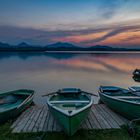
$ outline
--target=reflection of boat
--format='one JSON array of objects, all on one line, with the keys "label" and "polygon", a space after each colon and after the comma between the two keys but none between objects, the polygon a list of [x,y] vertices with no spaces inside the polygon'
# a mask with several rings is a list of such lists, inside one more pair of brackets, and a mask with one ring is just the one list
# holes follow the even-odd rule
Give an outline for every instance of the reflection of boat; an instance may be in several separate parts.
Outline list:
[{"label": "reflection of boat", "polygon": [[135,69],[137,70],[134,70],[133,74],[133,78],[136,82],[140,82],[140,69]]},{"label": "reflection of boat", "polygon": [[9,119],[16,117],[18,115],[24,110],[31,104],[33,99],[34,91],[30,90],[20,89],[22,90],[17,90],[13,91],[0,94],[0,123],[7,121]]},{"label": "reflection of boat", "polygon": [[89,112],[92,104],[92,99],[91,95],[86,93],[86,92],[79,90],[81,89],[69,88],[64,88],[66,89],[59,90],[56,92],[49,95],[48,98],[47,103],[51,112],[56,119],[57,119],[60,124],[64,129],[65,132],[70,136],[74,134],[83,120],[85,119]]},{"label": "reflection of boat", "polygon": [[123,89],[118,87],[106,86],[101,86],[99,91],[100,99],[103,103],[104,103],[109,107],[115,111],[119,113],[127,118],[131,120],[131,119],[135,119],[140,118],[140,87],[131,87],[130,90]]}]

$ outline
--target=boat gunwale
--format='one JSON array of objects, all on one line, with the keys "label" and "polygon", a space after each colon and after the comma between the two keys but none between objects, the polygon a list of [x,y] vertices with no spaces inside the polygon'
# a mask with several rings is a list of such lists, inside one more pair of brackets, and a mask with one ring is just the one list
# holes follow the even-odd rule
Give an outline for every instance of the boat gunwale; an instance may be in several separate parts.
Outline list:
[{"label": "boat gunwale", "polygon": [[25,100],[24,99],[22,103],[21,101],[21,105],[20,103],[16,108],[18,109],[25,104],[34,98],[34,93],[30,94]]},{"label": "boat gunwale", "polygon": [[[20,91],[24,93],[28,92],[26,93],[29,93],[26,95],[33,94],[34,94],[35,91],[34,90],[24,89],[17,89],[19,90],[14,90],[6,92],[0,93],[0,96],[11,94],[17,94],[18,95],[17,91],[18,92],[20,92]],[[25,95],[27,94],[22,94]]]},{"label": "boat gunwale", "polygon": [[113,100],[117,100],[118,101],[127,103],[132,104],[139,106],[140,106],[140,103],[138,103],[126,100],[118,98],[113,97],[105,94],[105,91],[104,93],[100,91],[97,93],[101,94],[107,98],[109,98]]}]

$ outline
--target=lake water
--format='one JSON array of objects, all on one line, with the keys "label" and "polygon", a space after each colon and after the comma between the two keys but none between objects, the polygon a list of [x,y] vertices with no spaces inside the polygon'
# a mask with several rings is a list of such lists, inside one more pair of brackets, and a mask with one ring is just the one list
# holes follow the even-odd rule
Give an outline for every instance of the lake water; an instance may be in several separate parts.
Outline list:
[{"label": "lake water", "polygon": [[140,53],[125,53],[121,54],[117,53],[99,54],[101,53],[93,54],[78,54],[74,53],[66,54],[61,53],[59,54],[55,53],[51,54],[47,53],[0,53],[0,92],[4,92],[8,91],[22,88],[33,89],[36,91],[34,100],[36,104],[43,104],[46,102],[46,98],[43,98],[41,95],[55,91],[61,88],[68,87],[75,87],[80,88],[88,92],[97,93],[98,89],[100,85],[107,85],[120,86],[126,88],[130,86],[139,86],[140,84],[135,82],[132,78],[132,73],[135,68],[140,68]]}]

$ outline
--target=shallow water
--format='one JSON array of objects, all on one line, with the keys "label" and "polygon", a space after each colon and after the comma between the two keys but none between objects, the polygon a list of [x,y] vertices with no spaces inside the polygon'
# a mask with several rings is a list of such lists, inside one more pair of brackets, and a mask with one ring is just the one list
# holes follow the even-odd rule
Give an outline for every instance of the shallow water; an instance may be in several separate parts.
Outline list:
[{"label": "shallow water", "polygon": [[132,78],[132,73],[135,68],[140,68],[140,53],[125,53],[121,54],[117,53],[99,54],[101,53],[93,54],[67,54],[59,53],[61,54],[53,53],[54,54],[46,53],[0,53],[0,92],[4,92],[8,91],[22,88],[33,89],[36,91],[34,101],[38,104],[42,104],[46,102],[46,98],[42,98],[41,95],[51,92],[55,91],[58,89],[66,87],[77,87],[89,92],[97,93],[98,89],[100,85],[110,85],[119,86],[127,88],[129,86],[139,86],[140,84],[135,82]]}]

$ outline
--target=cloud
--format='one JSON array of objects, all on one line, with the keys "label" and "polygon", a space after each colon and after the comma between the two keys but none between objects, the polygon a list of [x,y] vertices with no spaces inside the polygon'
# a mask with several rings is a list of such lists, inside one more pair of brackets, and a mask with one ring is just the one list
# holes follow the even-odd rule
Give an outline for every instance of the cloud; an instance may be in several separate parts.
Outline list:
[{"label": "cloud", "polygon": [[139,40],[140,38],[140,34],[139,36],[135,35],[128,37],[124,39],[121,40],[123,41],[127,41],[125,42],[132,40]]},{"label": "cloud", "polygon": [[135,25],[131,23],[122,24],[120,23],[121,24],[107,26],[97,27],[92,27],[84,29],[72,30],[55,30],[51,31],[43,29],[38,29],[28,28],[9,26],[0,26],[0,41],[5,42],[12,43],[16,44],[23,41],[33,44],[37,44],[44,45],[52,43],[54,43],[54,40],[57,41],[65,40],[67,38],[72,37],[79,37],[82,35],[87,35],[99,33],[108,32],[104,35],[101,35],[100,37],[88,39],[87,38],[79,41],[78,43],[75,42],[71,40],[66,40],[67,41],[72,41],[71,43],[75,43],[79,45],[86,46],[89,44],[92,45],[100,44],[100,42],[104,41],[110,38],[125,32],[139,32],[140,30],[140,25],[137,24]]},{"label": "cloud", "polygon": [[101,12],[101,18],[104,19],[109,19],[113,17],[116,13],[118,9],[118,7],[121,5],[117,3],[119,2],[113,0],[109,1],[109,2],[105,0],[104,4],[100,5],[102,6],[98,8],[102,9]]},{"label": "cloud", "polygon": [[98,7],[98,11],[99,15],[98,16],[100,15],[100,18],[103,19],[108,19],[106,20],[110,19],[117,14],[117,12],[129,2],[132,0],[102,0],[99,5]]},{"label": "cloud", "polygon": [[63,30],[47,31],[49,30],[27,28],[11,26],[0,26],[0,41],[16,43],[17,42],[25,41],[29,41],[29,43],[34,43],[43,44],[52,43],[53,38],[63,38],[67,36],[79,35],[84,34],[94,33],[99,32],[103,32],[101,31],[106,30],[106,28],[96,29],[90,29],[76,30]]},{"label": "cloud", "polygon": [[92,43],[90,42],[94,43],[98,43],[105,40],[109,38],[117,35],[124,32],[135,31],[135,32],[140,31],[140,25],[135,25],[137,26],[128,26],[120,27],[116,29],[112,29],[110,32],[103,36],[96,39],[94,39],[89,41],[85,41],[82,43]]}]

